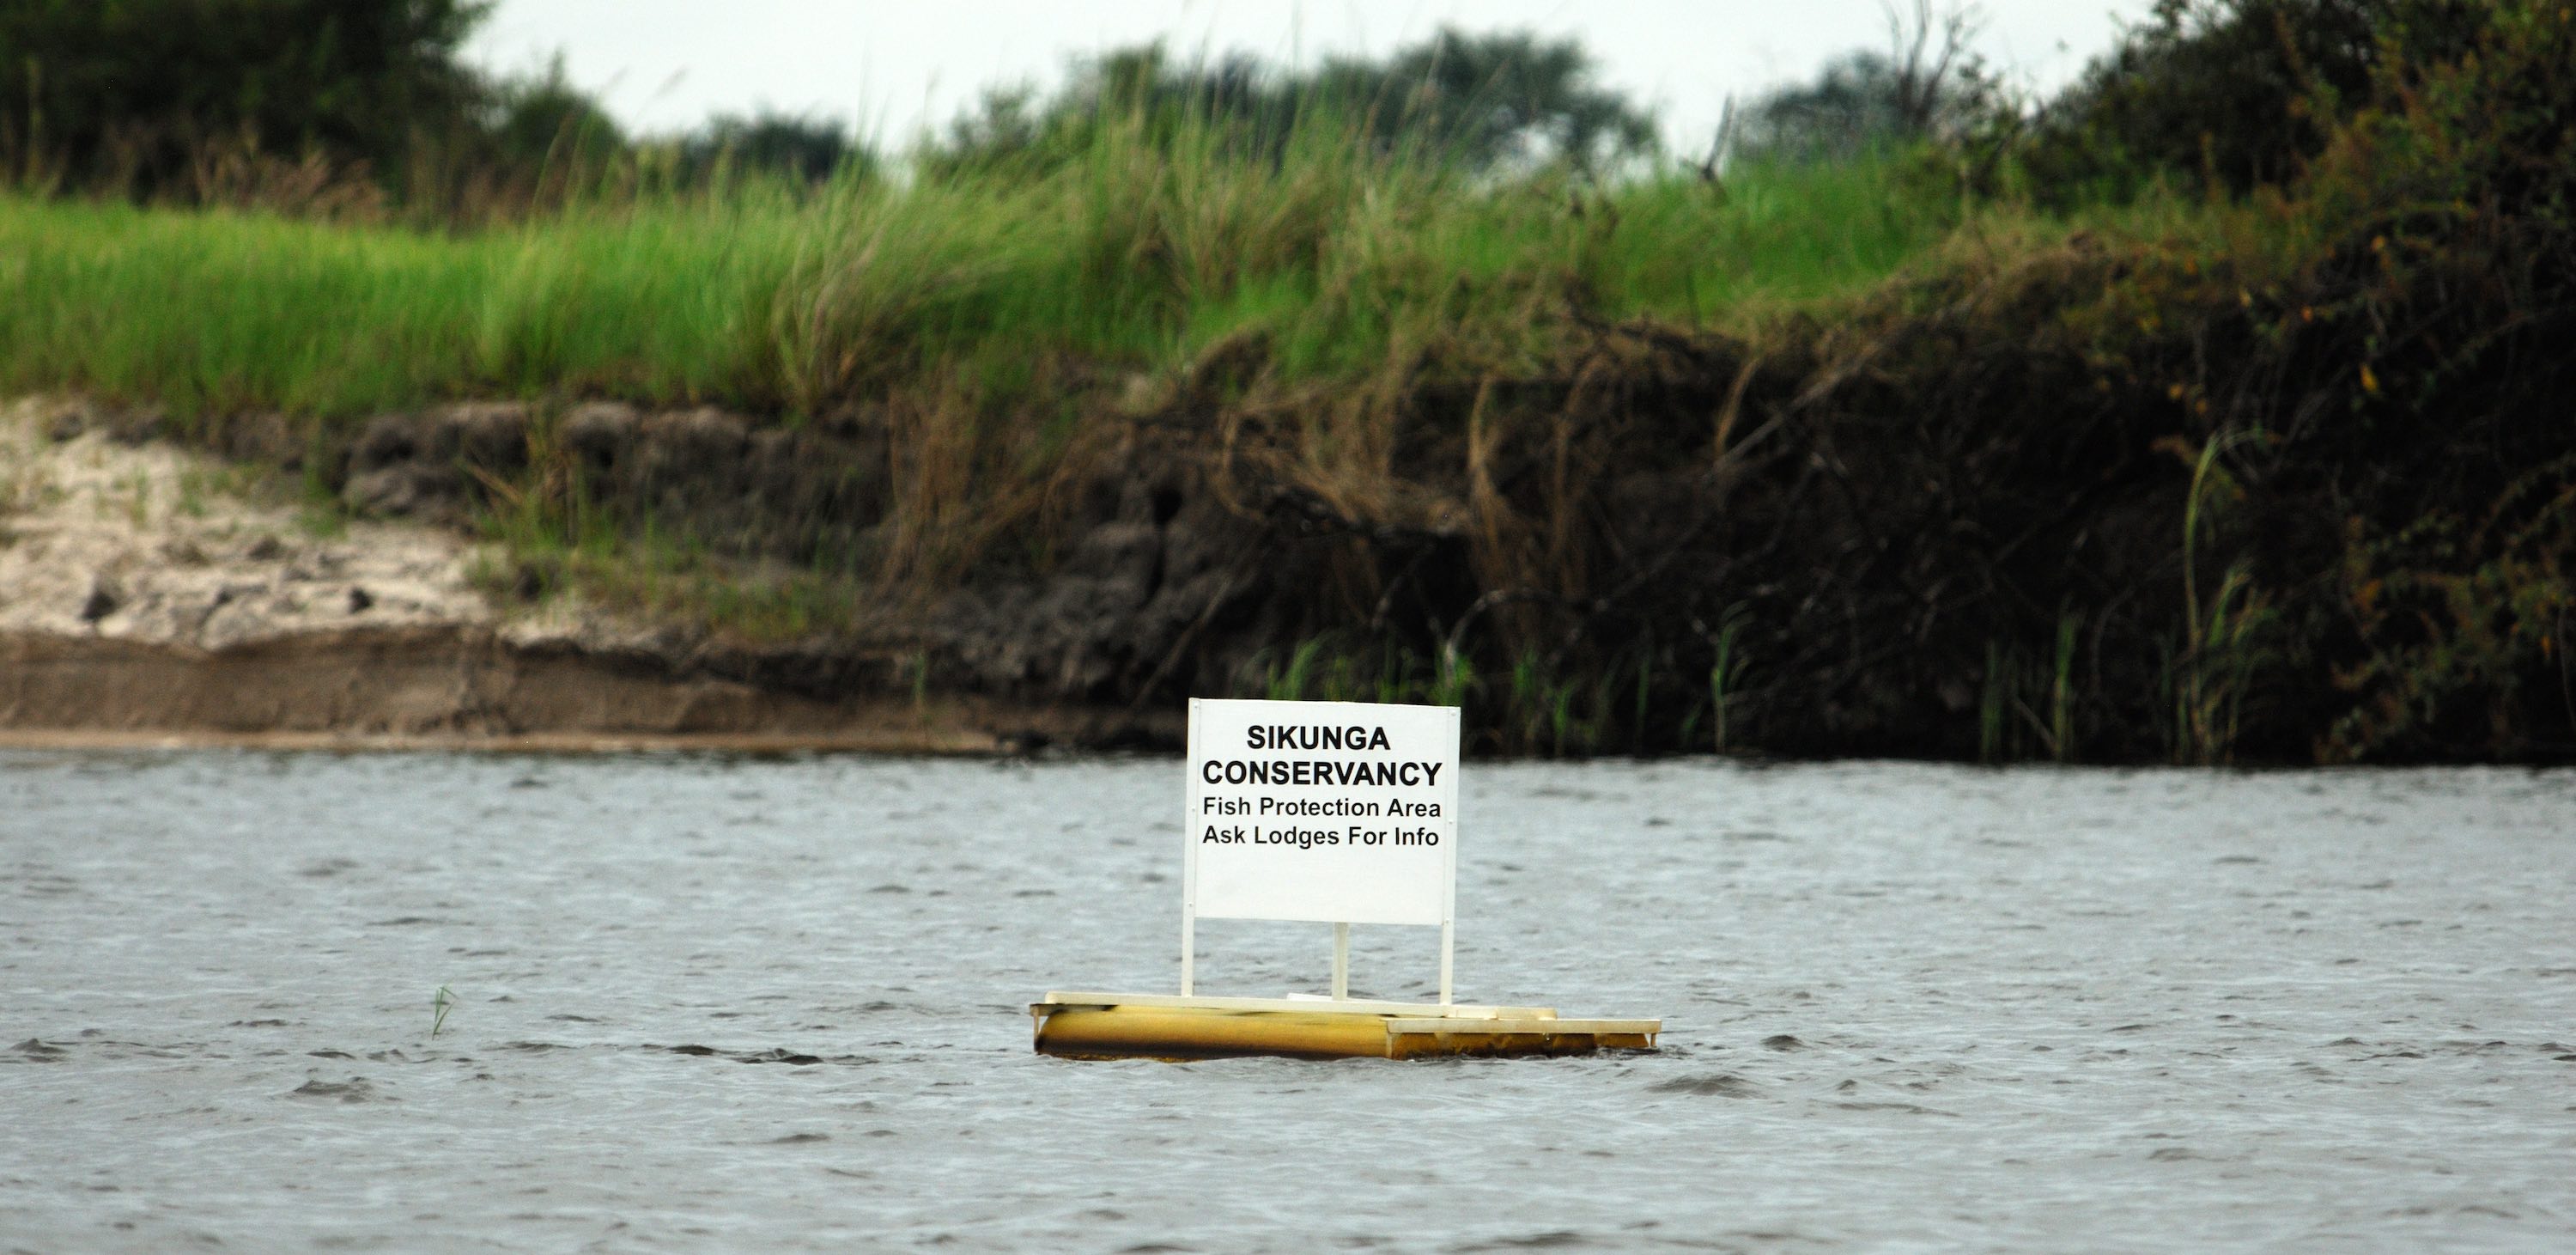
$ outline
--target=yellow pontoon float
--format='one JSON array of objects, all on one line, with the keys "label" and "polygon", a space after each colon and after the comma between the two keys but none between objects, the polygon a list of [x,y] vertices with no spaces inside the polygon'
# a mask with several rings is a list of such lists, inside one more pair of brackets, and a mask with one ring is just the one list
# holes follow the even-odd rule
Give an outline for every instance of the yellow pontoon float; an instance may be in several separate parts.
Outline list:
[{"label": "yellow pontoon float", "polygon": [[1043,1053],[1074,1059],[1153,1058],[1177,1061],[1256,1055],[1314,1058],[1552,1055],[1579,1054],[1605,1049],[1652,1050],[1661,1024],[1656,1020],[1559,1018],[1553,1008],[1423,1004],[1327,999],[1202,998],[1087,992],[1052,992],[1029,1009],[1036,1022],[1036,1048]]},{"label": "yellow pontoon float", "polygon": [[[1458,801],[1458,711],[1449,707],[1193,699],[1190,710],[1180,992],[1171,994],[1054,991],[1030,1006],[1038,1052],[1073,1059],[1146,1058],[1179,1061],[1263,1055],[1315,1058],[1560,1055],[1655,1048],[1662,1022],[1652,1019],[1565,1018],[1546,1007],[1458,1004],[1451,998]],[[1195,995],[1196,920],[1205,917],[1331,922],[1334,940],[1331,995],[1277,998],[1209,997]],[[1422,1004],[1348,998],[1349,930],[1353,922],[1432,925],[1440,927],[1439,1002]]]}]

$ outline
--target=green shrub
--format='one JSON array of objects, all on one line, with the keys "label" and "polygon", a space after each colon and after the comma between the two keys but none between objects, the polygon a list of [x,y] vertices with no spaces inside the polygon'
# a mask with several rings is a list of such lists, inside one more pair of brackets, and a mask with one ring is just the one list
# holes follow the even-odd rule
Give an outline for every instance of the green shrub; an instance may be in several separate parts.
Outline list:
[{"label": "green shrub", "polygon": [[2369,96],[2374,71],[2385,61],[2430,62],[2450,59],[2472,43],[2495,7],[2480,0],[2158,0],[2152,16],[2039,113],[2022,156],[2039,190],[2060,203],[2098,195],[2125,196],[2163,176],[2234,194],[2289,181],[2322,149],[2337,118]]}]

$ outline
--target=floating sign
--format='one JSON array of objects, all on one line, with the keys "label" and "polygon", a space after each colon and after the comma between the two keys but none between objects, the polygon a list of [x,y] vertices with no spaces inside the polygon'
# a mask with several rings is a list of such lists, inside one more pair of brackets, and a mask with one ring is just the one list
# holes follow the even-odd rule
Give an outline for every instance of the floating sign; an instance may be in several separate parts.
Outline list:
[{"label": "floating sign", "polygon": [[1195,699],[1190,706],[1185,825],[1185,916],[1447,926],[1451,918],[1458,835],[1459,712],[1455,707]]},{"label": "floating sign", "polygon": [[[1460,712],[1448,707],[1198,699],[1189,704],[1179,995],[1053,992],[1032,1007],[1039,1051],[1074,1058],[1202,1059],[1261,1053],[1305,1057],[1556,1054],[1604,1049],[1653,1049],[1661,1021],[1562,1019],[1550,1008],[1463,1007],[1453,1002],[1455,874],[1458,842]],[[1331,923],[1334,938],[1330,997],[1290,994],[1284,998],[1200,997],[1195,993],[1195,921],[1204,916]],[[1353,999],[1348,992],[1352,924],[1436,925],[1440,929],[1437,1003]]]}]

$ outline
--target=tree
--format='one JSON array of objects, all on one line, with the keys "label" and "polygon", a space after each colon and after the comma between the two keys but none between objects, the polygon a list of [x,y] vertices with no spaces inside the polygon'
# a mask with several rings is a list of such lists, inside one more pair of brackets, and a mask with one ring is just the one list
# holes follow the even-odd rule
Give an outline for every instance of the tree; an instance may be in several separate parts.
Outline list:
[{"label": "tree", "polygon": [[1474,169],[1558,161],[1585,171],[1654,149],[1654,120],[1616,92],[1591,85],[1592,61],[1576,40],[1543,40],[1528,32],[1469,34],[1445,27],[1426,43],[1398,51],[1382,64],[1357,59],[1328,62],[1312,79],[1311,95],[1341,107],[1358,109],[1381,148],[1414,142]]},{"label": "tree", "polygon": [[596,169],[626,150],[626,136],[596,100],[567,81],[561,56],[555,57],[542,75],[498,81],[485,87],[474,119],[490,146],[489,161],[499,167],[526,170],[561,168],[584,170]]},{"label": "tree", "polygon": [[1056,162],[1085,149],[1103,126],[1140,127],[1151,141],[1163,142],[1188,129],[1216,135],[1223,148],[1245,158],[1277,159],[1299,126],[1350,127],[1376,152],[1404,151],[1477,170],[1556,163],[1587,171],[1654,149],[1654,120],[1617,93],[1591,85],[1592,61],[1575,40],[1545,40],[1528,33],[1470,34],[1447,28],[1384,59],[1334,57],[1310,73],[1283,72],[1238,54],[1209,64],[1178,66],[1158,43],[1125,49],[1079,63],[1067,87],[1042,102],[1027,88],[988,93],[979,110],[959,118],[923,158],[934,173],[978,169],[1011,162]]},{"label": "tree", "polygon": [[491,5],[487,0],[13,0],[0,7],[0,149],[15,167],[147,193],[169,189],[190,163],[216,144],[387,170],[399,163],[417,126],[466,117],[479,87],[455,53]]},{"label": "tree", "polygon": [[777,174],[808,183],[821,183],[848,169],[863,173],[874,167],[874,157],[841,126],[805,116],[763,111],[748,117],[720,115],[679,143],[681,168],[691,180],[704,180],[720,167]]},{"label": "tree", "polygon": [[1890,144],[1944,136],[1966,127],[1996,106],[1997,87],[1968,50],[1980,24],[1974,9],[1953,8],[1936,15],[1930,0],[1917,0],[1908,14],[1888,5],[1889,50],[1855,52],[1830,63],[1813,82],[1779,89],[1762,97],[1722,128],[1718,147],[1747,154],[1796,160],[1841,160]]}]

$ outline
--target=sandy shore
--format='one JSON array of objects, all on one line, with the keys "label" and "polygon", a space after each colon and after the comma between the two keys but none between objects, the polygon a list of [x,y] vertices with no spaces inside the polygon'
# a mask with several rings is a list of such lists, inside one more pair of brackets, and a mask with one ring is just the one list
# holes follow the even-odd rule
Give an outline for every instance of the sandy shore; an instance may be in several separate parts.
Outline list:
[{"label": "sandy shore", "polygon": [[280,748],[570,750],[673,748],[983,753],[1089,738],[1096,724],[1092,712],[888,691],[825,699],[717,673],[670,644],[669,630],[570,603],[498,607],[480,591],[474,572],[487,557],[474,538],[437,527],[397,522],[315,522],[285,487],[166,441],[121,442],[76,401],[22,399],[0,409],[0,746],[236,745]]}]

